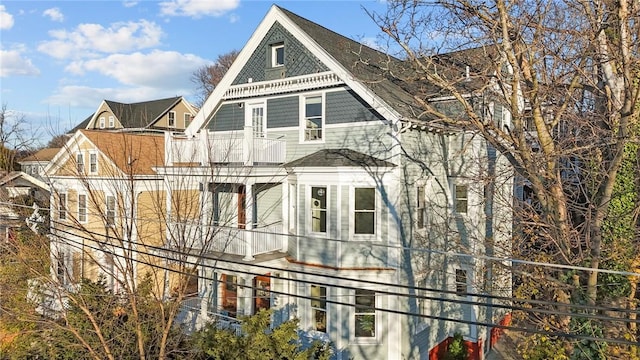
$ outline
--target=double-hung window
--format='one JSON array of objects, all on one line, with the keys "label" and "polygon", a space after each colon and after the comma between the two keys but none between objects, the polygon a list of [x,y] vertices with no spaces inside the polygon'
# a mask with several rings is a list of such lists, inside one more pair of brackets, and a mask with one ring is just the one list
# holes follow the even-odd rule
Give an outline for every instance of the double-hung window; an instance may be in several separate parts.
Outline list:
[{"label": "double-hung window", "polygon": [[106,195],[106,212],[105,216],[107,225],[115,225],[116,205],[115,196],[110,195]]},{"label": "double-hung window", "polygon": [[461,296],[467,293],[467,271],[462,269],[456,269],[455,278],[455,282],[456,294]]},{"label": "double-hung window", "polygon": [[425,228],[425,217],[426,213],[425,202],[425,187],[420,184],[417,188],[417,205],[416,209],[417,225],[417,229],[421,229]]},{"label": "double-hung window", "polygon": [[66,220],[67,218],[67,194],[65,193],[61,193],[59,194],[58,213],[58,218],[61,220]]},{"label": "double-hung window", "polygon": [[454,204],[456,213],[461,214],[467,213],[468,205],[468,186],[466,185],[454,184]]},{"label": "double-hung window", "polygon": [[189,113],[184,113],[184,127],[187,128],[191,120],[191,114]]},{"label": "double-hung window", "polygon": [[92,174],[96,174],[98,170],[97,157],[97,153],[90,153],[90,173]]},{"label": "double-hung window", "polygon": [[99,127],[100,129],[104,129],[105,127],[105,119],[104,117],[100,117],[99,120]]},{"label": "double-hung window", "polygon": [[311,300],[312,322],[312,328],[317,331],[323,332],[327,332],[327,309],[326,302],[327,292],[327,288],[322,286],[315,285],[311,285]]},{"label": "double-hung window", "polygon": [[376,313],[375,309],[376,305],[376,295],[373,290],[355,289],[355,300],[354,323],[355,328],[354,334],[356,338],[371,338],[376,336]]},{"label": "double-hung window", "polygon": [[303,109],[304,117],[303,121],[304,135],[303,141],[316,141],[323,140],[324,117],[323,115],[324,107],[322,95],[304,96],[304,107]]},{"label": "double-hung window", "polygon": [[78,197],[78,221],[81,222],[86,222],[87,220],[87,195],[83,194],[79,194]]},{"label": "double-hung window", "polygon": [[108,121],[109,119],[108,127],[110,128],[114,128],[115,126],[115,120],[114,116],[109,116],[109,117]]},{"label": "double-hung window", "polygon": [[168,114],[168,127],[170,127],[172,128],[176,126],[176,115],[175,111],[170,111]]},{"label": "double-hung window", "polygon": [[360,234],[371,235],[375,234],[376,222],[376,209],[375,188],[355,188],[354,197],[354,234]]},{"label": "double-hung window", "polygon": [[83,174],[84,172],[84,157],[82,153],[78,153],[77,155],[76,153],[76,163],[77,171],[79,174]]},{"label": "double-hung window", "polygon": [[327,187],[311,187],[311,231],[319,233],[326,233],[327,229]]}]

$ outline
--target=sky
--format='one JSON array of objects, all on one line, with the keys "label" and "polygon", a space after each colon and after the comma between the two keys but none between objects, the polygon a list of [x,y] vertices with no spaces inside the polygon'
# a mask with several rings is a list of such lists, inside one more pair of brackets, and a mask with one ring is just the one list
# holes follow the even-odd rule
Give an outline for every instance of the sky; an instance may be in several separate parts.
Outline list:
[{"label": "sky", "polygon": [[193,72],[203,66],[212,64],[220,54],[241,49],[274,3],[299,15],[350,38],[375,46],[380,31],[364,10],[381,12],[385,10],[385,0],[318,1],[206,0],[136,0],[81,1],[77,0],[55,1],[1,0],[0,5],[0,104],[5,107],[8,121],[24,118],[23,132],[38,140],[35,145],[43,146],[53,136],[67,131],[95,112],[103,99],[129,103],[180,96],[195,102],[196,85],[190,80]]}]

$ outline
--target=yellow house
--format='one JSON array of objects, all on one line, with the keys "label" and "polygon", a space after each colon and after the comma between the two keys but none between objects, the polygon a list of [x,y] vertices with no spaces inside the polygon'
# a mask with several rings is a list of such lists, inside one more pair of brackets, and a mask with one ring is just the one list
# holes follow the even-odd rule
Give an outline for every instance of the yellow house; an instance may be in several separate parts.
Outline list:
[{"label": "yellow house", "polygon": [[197,197],[197,192],[183,193],[179,196],[165,196],[171,192],[179,193],[180,189],[169,189],[162,177],[156,174],[155,167],[162,166],[164,161],[164,139],[163,135],[89,130],[79,130],[70,138],[65,146],[54,158],[46,171],[51,183],[51,241],[52,272],[62,285],[76,284],[82,277],[94,280],[100,275],[104,275],[114,292],[127,291],[143,277],[151,275],[159,295],[164,296],[164,292],[172,286],[165,286],[169,268],[176,269],[178,273],[186,273],[166,256],[166,246],[171,243],[167,234],[167,227],[171,216],[176,217],[182,211],[197,211],[196,207],[182,206],[169,206],[169,198],[179,198],[187,202],[190,193]]}]

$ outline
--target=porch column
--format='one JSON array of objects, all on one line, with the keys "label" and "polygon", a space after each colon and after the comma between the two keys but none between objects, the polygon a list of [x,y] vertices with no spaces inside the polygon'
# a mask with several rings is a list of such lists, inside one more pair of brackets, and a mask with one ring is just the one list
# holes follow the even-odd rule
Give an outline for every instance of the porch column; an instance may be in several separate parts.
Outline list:
[{"label": "porch column", "polygon": [[243,260],[248,261],[256,260],[253,255],[253,224],[255,203],[254,199],[253,188],[253,182],[248,182],[245,186],[245,195],[244,199],[245,203],[244,207],[245,209],[245,228],[244,232],[245,248],[245,255]]},{"label": "porch column", "polygon": [[291,199],[289,195],[290,190],[289,185],[288,178],[285,177],[281,184],[282,192],[282,232],[281,230],[282,235],[275,235],[280,237],[280,241],[281,247],[280,251],[286,253],[288,248],[288,241],[289,237],[285,235],[289,233],[290,226],[290,222],[293,221],[290,217],[292,213],[291,209],[297,205],[291,203]]},{"label": "porch column", "polygon": [[237,301],[238,303],[237,310],[239,315],[251,315],[253,306],[253,277],[250,275],[243,275],[239,277],[242,281],[242,284],[238,288],[239,292]]}]

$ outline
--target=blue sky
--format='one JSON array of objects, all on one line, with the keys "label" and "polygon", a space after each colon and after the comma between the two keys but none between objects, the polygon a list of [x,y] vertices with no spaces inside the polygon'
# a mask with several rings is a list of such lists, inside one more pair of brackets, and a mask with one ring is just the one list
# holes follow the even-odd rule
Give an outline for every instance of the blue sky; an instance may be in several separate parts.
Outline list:
[{"label": "blue sky", "polygon": [[211,63],[220,55],[235,49],[240,50],[256,28],[273,3],[348,37],[374,45],[380,31],[363,10],[384,11],[384,1],[248,1],[244,0],[86,1],[45,1],[3,0],[0,4],[0,104],[6,105],[8,113],[23,116],[27,124],[24,132],[35,134],[43,144],[54,134],[59,134],[75,126],[96,110],[103,99],[130,103],[181,95],[190,100],[194,99],[195,85],[189,77],[197,68]]}]

